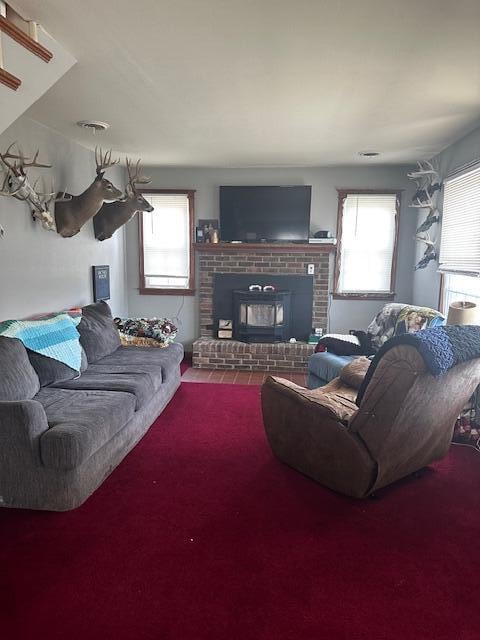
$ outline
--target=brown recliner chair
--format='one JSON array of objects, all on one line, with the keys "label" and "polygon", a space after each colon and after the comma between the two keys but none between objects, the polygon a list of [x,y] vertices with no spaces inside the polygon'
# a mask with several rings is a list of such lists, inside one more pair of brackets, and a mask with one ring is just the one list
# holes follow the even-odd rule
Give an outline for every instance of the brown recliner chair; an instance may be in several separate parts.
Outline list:
[{"label": "brown recliner chair", "polygon": [[424,467],[433,461],[444,457],[449,450],[455,420],[480,382],[480,358],[456,366],[440,377],[434,377],[428,372],[421,356],[413,346],[400,345],[390,349],[381,359],[365,391],[359,407],[355,403],[357,391],[369,365],[367,358],[357,359],[342,370],[340,376],[325,386],[311,391],[280,378],[269,377],[262,387],[262,406],[265,430],[273,452],[283,462],[329,488],[352,497],[364,498],[379,489]]}]

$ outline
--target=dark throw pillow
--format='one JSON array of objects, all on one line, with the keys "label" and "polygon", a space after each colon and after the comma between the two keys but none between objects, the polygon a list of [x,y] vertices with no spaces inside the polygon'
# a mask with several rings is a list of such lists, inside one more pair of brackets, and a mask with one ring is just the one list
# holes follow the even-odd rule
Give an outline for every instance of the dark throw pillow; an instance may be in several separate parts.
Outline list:
[{"label": "dark throw pillow", "polygon": [[19,401],[32,399],[38,393],[40,386],[38,376],[29,361],[26,350],[22,342],[14,338],[0,337],[0,401]]},{"label": "dark throw pillow", "polygon": [[359,340],[356,336],[339,334],[329,334],[322,337],[317,344],[315,351],[318,352],[327,351],[341,356],[358,355],[362,355],[363,351]]},{"label": "dark throw pillow", "polygon": [[[27,349],[27,352],[30,362],[37,374],[40,382],[40,386],[43,387],[57,382],[61,382],[78,377],[79,373],[65,364],[54,359],[32,351]],[[82,347],[82,359],[80,373],[86,370],[88,365],[86,353]]]},{"label": "dark throw pillow", "polygon": [[110,308],[106,302],[100,302],[86,306],[82,310],[82,319],[77,328],[80,335],[80,342],[86,353],[87,359],[89,363],[93,363],[110,354],[117,350],[121,343],[118,331],[114,323]]}]

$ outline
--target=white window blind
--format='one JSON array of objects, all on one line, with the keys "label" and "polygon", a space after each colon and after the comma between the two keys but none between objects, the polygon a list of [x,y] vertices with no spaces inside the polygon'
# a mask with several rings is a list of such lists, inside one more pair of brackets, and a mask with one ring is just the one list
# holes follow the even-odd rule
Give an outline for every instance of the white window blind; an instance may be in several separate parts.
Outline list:
[{"label": "white window blind", "polygon": [[143,226],[143,245],[145,288],[188,288],[190,271],[190,234],[189,199],[187,194],[144,194],[145,199],[155,208],[152,212],[144,212],[142,216]]},{"label": "white window blind", "polygon": [[480,166],[460,176],[445,180],[439,266],[439,271],[480,276]]},{"label": "white window blind", "polygon": [[340,266],[337,289],[338,293],[354,294],[371,293],[392,293],[392,273],[396,236],[397,194],[348,194],[344,199],[342,220],[340,256]]}]

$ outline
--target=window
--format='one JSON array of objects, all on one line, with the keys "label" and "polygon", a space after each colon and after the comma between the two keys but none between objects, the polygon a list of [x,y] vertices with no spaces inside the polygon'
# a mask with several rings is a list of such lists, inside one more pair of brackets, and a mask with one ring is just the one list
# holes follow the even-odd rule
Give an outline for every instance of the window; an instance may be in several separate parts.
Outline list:
[{"label": "window", "polygon": [[463,169],[461,174],[455,174],[445,180],[439,264],[439,270],[443,272],[442,287],[442,313],[447,314],[451,303],[457,301],[464,301],[475,302],[480,306],[480,169],[478,165],[473,168]]},{"label": "window", "polygon": [[439,263],[439,271],[480,277],[480,166],[458,176],[445,179],[441,237]]},{"label": "window", "polygon": [[139,214],[140,270],[140,294],[160,294],[193,295],[194,289],[192,240],[193,236],[194,206],[194,190],[148,190],[143,192],[143,196],[153,207],[153,212],[143,212]]},{"label": "window", "polygon": [[475,302],[480,308],[480,279],[469,276],[454,274],[445,274],[443,278],[443,283],[441,310],[444,315],[447,315],[451,302],[462,301]]},{"label": "window", "polygon": [[397,191],[363,191],[338,190],[338,211],[337,230],[338,242],[335,269],[334,298],[369,299],[392,299],[394,295],[396,253],[401,192]]}]

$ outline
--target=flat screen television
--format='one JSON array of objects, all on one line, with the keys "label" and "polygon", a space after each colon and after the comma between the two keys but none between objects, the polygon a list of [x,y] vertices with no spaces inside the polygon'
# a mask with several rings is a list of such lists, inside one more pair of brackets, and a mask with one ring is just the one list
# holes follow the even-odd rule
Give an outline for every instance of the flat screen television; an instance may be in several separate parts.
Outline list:
[{"label": "flat screen television", "polygon": [[220,186],[220,235],[222,241],[260,242],[262,241],[273,242],[277,241],[296,242],[308,241],[310,224],[311,186]]}]

